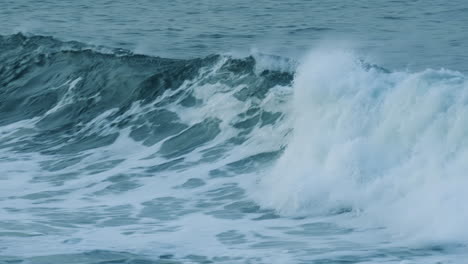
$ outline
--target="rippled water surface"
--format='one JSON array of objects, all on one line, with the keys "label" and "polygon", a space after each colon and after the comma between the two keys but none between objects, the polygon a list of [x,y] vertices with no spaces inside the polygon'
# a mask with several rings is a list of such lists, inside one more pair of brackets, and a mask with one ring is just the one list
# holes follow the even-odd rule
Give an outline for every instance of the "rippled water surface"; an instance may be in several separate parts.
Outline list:
[{"label": "rippled water surface", "polygon": [[141,53],[177,58],[197,57],[217,53],[232,52],[244,54],[254,51],[298,58],[310,49],[319,45],[352,48],[374,58],[381,64],[400,69],[411,68],[420,70],[429,67],[443,67],[468,72],[466,49],[468,40],[468,3],[464,0],[445,1],[439,0],[417,1],[310,1],[300,0],[280,1],[270,0],[248,1],[244,0],[224,1],[207,0],[197,1],[152,1],[148,0],[126,1],[55,1],[3,0],[0,12],[0,33],[9,34],[21,31],[44,35],[50,35],[64,39],[134,50]]}]

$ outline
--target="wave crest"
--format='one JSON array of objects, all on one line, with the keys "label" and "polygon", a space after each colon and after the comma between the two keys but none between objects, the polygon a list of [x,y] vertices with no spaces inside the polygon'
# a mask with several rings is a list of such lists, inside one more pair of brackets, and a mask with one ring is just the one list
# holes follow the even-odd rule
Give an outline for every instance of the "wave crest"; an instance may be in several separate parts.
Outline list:
[{"label": "wave crest", "polygon": [[285,214],[318,214],[340,212],[352,210],[358,216],[356,221],[369,223],[392,230],[392,234],[399,234],[408,239],[466,241],[468,234],[464,226],[468,219],[468,209],[464,202],[468,197],[464,189],[468,186],[468,171],[468,82],[462,74],[447,70],[427,70],[416,73],[399,72],[389,73],[373,68],[363,67],[353,52],[320,50],[311,54],[299,68],[294,82],[293,109],[294,120],[293,135],[285,151],[269,174],[261,179],[262,190],[260,199],[264,205],[275,208]]}]

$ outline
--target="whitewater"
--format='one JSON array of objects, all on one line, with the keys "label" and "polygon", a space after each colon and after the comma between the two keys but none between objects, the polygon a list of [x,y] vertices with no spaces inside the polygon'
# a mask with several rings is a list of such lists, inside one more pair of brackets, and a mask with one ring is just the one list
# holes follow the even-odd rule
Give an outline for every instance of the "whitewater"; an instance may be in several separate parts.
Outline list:
[{"label": "whitewater", "polygon": [[468,180],[468,84],[465,74],[450,69],[390,70],[366,60],[362,54],[352,49],[319,46],[297,60],[255,52],[248,56],[216,55],[190,59],[172,59],[136,54],[128,50],[94,46],[74,41],[61,41],[52,37],[13,34],[0,37],[0,262],[5,263],[463,263],[468,257],[468,209],[466,204]]}]

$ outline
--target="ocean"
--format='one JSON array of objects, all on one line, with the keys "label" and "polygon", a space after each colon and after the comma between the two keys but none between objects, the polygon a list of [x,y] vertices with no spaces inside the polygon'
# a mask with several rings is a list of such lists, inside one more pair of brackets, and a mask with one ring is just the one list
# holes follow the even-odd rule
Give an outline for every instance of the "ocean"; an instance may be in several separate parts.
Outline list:
[{"label": "ocean", "polygon": [[249,263],[253,264],[360,263],[439,264],[468,263],[468,53],[468,2],[464,0],[391,1],[215,0],[58,1],[0,0],[0,263],[45,264],[110,264]]}]

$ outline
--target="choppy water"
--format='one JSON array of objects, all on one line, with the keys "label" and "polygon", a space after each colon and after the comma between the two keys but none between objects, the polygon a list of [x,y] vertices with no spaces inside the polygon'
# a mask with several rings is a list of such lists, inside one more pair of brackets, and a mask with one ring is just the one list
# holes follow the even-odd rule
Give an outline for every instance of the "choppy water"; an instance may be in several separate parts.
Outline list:
[{"label": "choppy water", "polygon": [[125,1],[45,1],[0,1],[0,121],[0,263],[360,263],[463,263],[468,260],[468,194],[468,127],[467,32],[468,4],[463,1],[356,1],[352,2],[280,1],[205,1],[197,2]]}]

